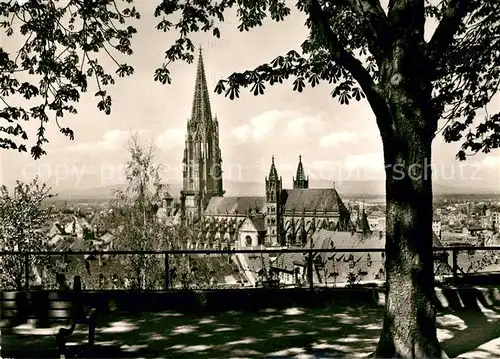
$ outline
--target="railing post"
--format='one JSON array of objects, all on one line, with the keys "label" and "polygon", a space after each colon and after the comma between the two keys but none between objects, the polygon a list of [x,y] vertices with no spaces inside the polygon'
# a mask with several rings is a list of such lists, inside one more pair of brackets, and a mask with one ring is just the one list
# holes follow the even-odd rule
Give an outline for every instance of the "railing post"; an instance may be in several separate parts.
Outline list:
[{"label": "railing post", "polygon": [[166,252],[164,254],[164,284],[165,290],[168,290],[170,286],[170,280],[169,273],[170,275],[169,262],[169,254],[170,253]]},{"label": "railing post", "polygon": [[452,265],[453,275],[453,279],[454,283],[457,279],[458,275],[458,252],[454,247],[452,250]]},{"label": "railing post", "polygon": [[313,289],[313,257],[311,252],[308,257],[307,264],[307,272],[309,287],[311,289]]},{"label": "railing post", "polygon": [[27,253],[26,252],[24,257],[25,267],[25,289],[28,293],[29,289],[29,254]]}]

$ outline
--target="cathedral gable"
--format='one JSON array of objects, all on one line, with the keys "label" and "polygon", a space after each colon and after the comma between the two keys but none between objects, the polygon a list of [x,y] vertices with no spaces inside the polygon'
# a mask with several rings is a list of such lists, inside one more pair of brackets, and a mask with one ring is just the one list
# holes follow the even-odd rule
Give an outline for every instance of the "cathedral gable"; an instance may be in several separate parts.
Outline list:
[{"label": "cathedral gable", "polygon": [[257,230],[252,222],[250,218],[247,218],[242,224],[240,228],[240,231],[249,232],[257,232]]}]

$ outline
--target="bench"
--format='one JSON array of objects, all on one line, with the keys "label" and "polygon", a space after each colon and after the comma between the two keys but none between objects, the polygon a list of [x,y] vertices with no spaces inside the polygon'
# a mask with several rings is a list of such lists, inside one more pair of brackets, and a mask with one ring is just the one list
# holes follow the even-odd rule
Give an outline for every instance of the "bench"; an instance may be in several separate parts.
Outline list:
[{"label": "bench", "polygon": [[72,305],[70,319],[70,328],[60,328],[55,337],[60,359],[66,359],[68,354],[66,345],[68,337],[72,335],[77,325],[88,325],[88,341],[87,346],[89,350],[94,346],[95,338],[95,331],[97,314],[97,310],[93,308],[86,310],[84,306],[81,285],[81,278],[78,276],[74,276],[74,284],[72,292]]}]

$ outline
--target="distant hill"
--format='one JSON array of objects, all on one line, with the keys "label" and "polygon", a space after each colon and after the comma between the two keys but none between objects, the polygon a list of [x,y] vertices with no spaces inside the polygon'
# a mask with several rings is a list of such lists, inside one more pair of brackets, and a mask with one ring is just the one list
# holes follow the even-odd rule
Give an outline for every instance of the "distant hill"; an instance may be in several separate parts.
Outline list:
[{"label": "distant hill", "polygon": [[[113,185],[97,187],[64,189],[54,189],[53,192],[58,194],[57,198],[59,201],[92,200],[99,200],[97,201],[109,200],[115,198],[114,193],[118,190],[126,190],[126,184],[116,184],[118,185]],[[248,182],[224,181],[224,189],[227,196],[264,196],[264,184],[257,182]],[[179,197],[182,186],[181,184],[167,184],[169,193],[174,197]]]},{"label": "distant hill", "polygon": [[330,180],[318,179],[311,179],[309,185],[310,188],[333,188],[333,185],[341,196],[383,196],[385,192],[385,185],[383,181],[369,180],[358,180],[360,181],[349,180],[334,182]]},{"label": "distant hill", "polygon": [[[377,197],[384,196],[385,190],[385,182],[373,180],[349,181],[342,181],[334,183],[333,181],[321,179],[310,179],[310,188],[332,188],[334,185],[342,197]],[[58,195],[58,200],[108,200],[114,198],[114,192],[118,189],[125,189],[125,185],[112,185],[107,186],[88,188],[79,188],[54,190]],[[469,185],[460,186],[437,183],[434,183],[434,195],[453,195],[476,194],[500,194],[500,191],[494,189],[484,185],[479,187],[477,183]],[[225,196],[264,196],[265,188],[264,183],[258,182],[243,182],[226,180],[224,183],[224,189],[226,192]],[[179,197],[182,186],[181,184],[169,184],[169,191],[173,197]]]},{"label": "distant hill", "polygon": [[116,190],[125,189],[125,185],[111,185],[107,186],[86,188],[60,189],[54,188],[52,192],[57,193],[57,199],[60,200],[107,200],[115,198],[114,194]]},{"label": "distant hill", "polygon": [[[494,186],[496,185],[485,181],[463,181],[459,184],[448,184],[447,181],[433,182],[433,191],[434,195],[457,195],[480,194],[495,194],[500,195],[500,185]],[[341,195],[348,196],[385,196],[385,181],[367,180],[361,180],[359,181],[341,181],[335,183],[336,188]],[[310,180],[310,188],[331,188],[333,185],[333,181],[321,180]]]}]

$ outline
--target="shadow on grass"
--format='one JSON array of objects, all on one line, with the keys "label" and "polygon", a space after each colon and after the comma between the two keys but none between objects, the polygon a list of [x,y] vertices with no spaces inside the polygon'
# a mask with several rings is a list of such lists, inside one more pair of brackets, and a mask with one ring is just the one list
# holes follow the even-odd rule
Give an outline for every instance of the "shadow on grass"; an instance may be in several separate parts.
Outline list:
[{"label": "shadow on grass", "polygon": [[[380,331],[379,321],[382,316],[382,308],[343,308],[337,309],[309,309],[291,308],[283,310],[271,309],[251,313],[231,312],[220,313],[213,315],[189,315],[172,312],[143,313],[134,318],[126,315],[114,314],[102,319],[96,332],[96,346],[92,351],[84,352],[83,357],[106,358],[112,357],[129,358],[134,357],[207,358],[247,357],[288,358],[306,354],[310,357],[332,358],[346,355],[360,357],[368,355],[375,347]],[[55,343],[52,338],[10,334],[2,337],[3,357],[57,357],[53,347]],[[85,327],[71,336],[68,345],[85,343]]]},{"label": "shadow on grass", "polygon": [[443,293],[448,303],[448,308],[441,308],[442,315],[438,319],[438,329],[445,333],[444,338],[441,342],[444,350],[450,358],[455,358],[463,355],[464,358],[473,357],[483,357],[495,358],[500,357],[500,350],[491,350],[492,345],[484,347],[483,344],[500,337],[500,314],[496,305],[495,307],[495,297],[491,292],[470,287],[470,288],[444,290]]},{"label": "shadow on grass", "polygon": [[[383,307],[352,307],[338,306],[329,308],[307,309],[301,308],[271,309],[255,311],[184,314],[172,311],[163,311],[156,313],[114,313],[101,317],[98,323],[95,349],[79,355],[88,358],[138,358],[142,357],[197,358],[233,358],[237,357],[256,358],[311,358],[366,357],[374,350],[379,337],[383,315]],[[498,295],[474,288],[461,289],[442,289],[447,304],[439,309],[437,325],[439,338],[448,357],[483,357],[500,358],[500,348],[482,345],[500,337],[500,315],[496,303]],[[20,335],[10,330],[2,333],[2,357],[31,358],[57,358],[53,336]],[[86,341],[85,327],[77,329],[68,344],[74,348]]]}]

